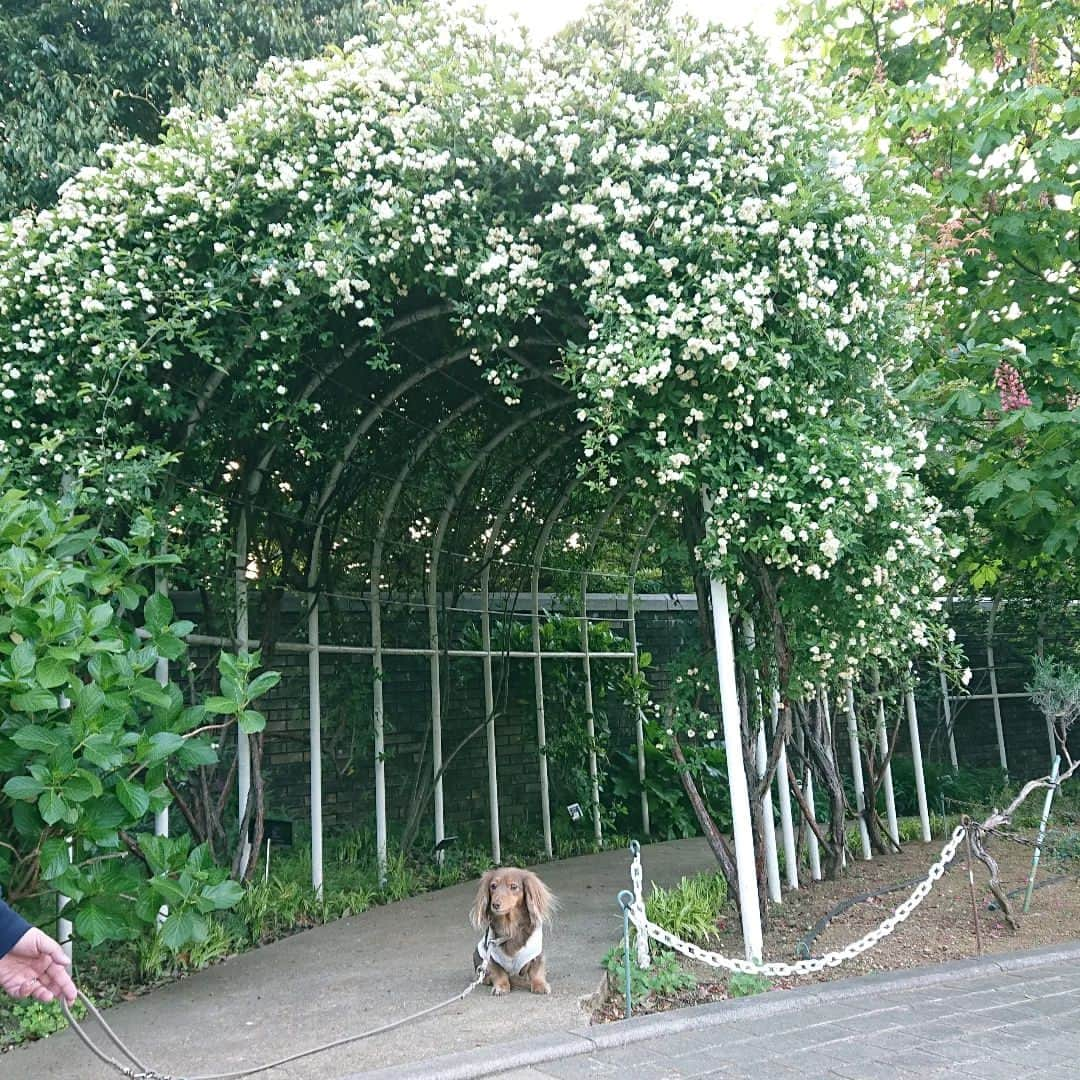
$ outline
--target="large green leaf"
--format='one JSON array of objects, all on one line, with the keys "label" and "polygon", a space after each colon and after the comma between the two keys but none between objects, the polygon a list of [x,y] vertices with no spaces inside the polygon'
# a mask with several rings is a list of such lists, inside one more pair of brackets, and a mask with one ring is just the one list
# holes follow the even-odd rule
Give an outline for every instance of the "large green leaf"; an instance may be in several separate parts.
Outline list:
[{"label": "large green leaf", "polygon": [[115,789],[116,796],[135,821],[141,820],[149,808],[150,796],[146,789],[140,785],[123,778],[117,781]]},{"label": "large green leaf", "polygon": [[37,800],[45,789],[45,785],[34,778],[29,776],[14,776],[7,780],[3,787],[4,794],[13,799],[30,801]]},{"label": "large green leaf", "polygon": [[191,908],[176,912],[171,912],[159,931],[162,942],[173,950],[178,950],[189,944],[205,941],[209,933],[209,921]]}]

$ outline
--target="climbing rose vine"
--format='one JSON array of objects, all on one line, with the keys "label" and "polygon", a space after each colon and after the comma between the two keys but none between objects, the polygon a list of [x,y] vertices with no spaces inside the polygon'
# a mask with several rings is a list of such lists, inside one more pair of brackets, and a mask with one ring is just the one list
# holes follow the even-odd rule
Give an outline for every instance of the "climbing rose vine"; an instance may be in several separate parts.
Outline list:
[{"label": "climbing rose vine", "polygon": [[[346,441],[357,412],[333,390],[333,376],[351,364],[415,364],[390,340],[396,319],[438,304],[464,363],[477,363],[510,407],[522,398],[520,350],[537,338],[562,344],[558,375],[575,388],[595,476],[675,506],[712,498],[701,555],[751,608],[766,594],[788,624],[796,677],[808,684],[932,645],[948,544],[917,476],[927,444],[891,392],[921,331],[908,234],[875,212],[853,152],[808,85],[774,67],[747,37],[668,16],[660,5],[598,7],[558,41],[535,47],[523,36],[433,3],[420,12],[390,9],[375,17],[369,36],[319,60],[267,66],[250,97],[221,120],[174,113],[162,145],[112,147],[102,168],[84,170],[51,209],[0,228],[0,448],[39,487],[73,474],[121,504],[164,487],[163,469],[229,485],[267,442],[276,443],[272,480],[261,497],[287,506],[311,497],[323,463]],[[197,493],[168,488],[175,521],[202,512],[218,546],[222,520]]]}]

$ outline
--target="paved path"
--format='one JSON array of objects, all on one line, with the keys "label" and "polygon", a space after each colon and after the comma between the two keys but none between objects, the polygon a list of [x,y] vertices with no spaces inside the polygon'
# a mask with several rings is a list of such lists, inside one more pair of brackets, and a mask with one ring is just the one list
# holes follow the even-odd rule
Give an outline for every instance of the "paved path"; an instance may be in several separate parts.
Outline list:
[{"label": "paved path", "polygon": [[460,1077],[499,1076],[533,1080],[633,1077],[637,1080],[673,1080],[710,1076],[722,1080],[1017,1080],[1028,1077],[1051,1080],[1080,1077],[1080,944],[943,965],[896,974],[873,975],[565,1033],[562,1039],[531,1040],[500,1048],[503,1068],[474,1054],[432,1061],[426,1067],[365,1073],[350,1080],[455,1080]]},{"label": "paved path", "polygon": [[[462,990],[472,976],[471,955],[476,936],[466,921],[476,888],[473,882],[378,908],[244,954],[107,1012],[109,1023],[148,1065],[174,1075],[196,1075],[242,1069],[374,1027],[427,1007]],[[552,996],[546,998],[516,991],[505,998],[493,998],[484,988],[438,1014],[392,1032],[267,1073],[264,1080],[331,1080],[366,1069],[422,1061],[435,1055],[505,1045],[522,1037],[581,1027],[587,1021],[581,1002],[596,991],[601,977],[599,959],[622,935],[616,893],[628,884],[629,856],[622,850],[546,864],[538,869],[561,901],[561,911],[545,942]],[[108,1073],[69,1032],[0,1056],[0,1080],[108,1080]],[[650,845],[648,868],[650,878],[663,885],[716,865],[703,839]]]}]

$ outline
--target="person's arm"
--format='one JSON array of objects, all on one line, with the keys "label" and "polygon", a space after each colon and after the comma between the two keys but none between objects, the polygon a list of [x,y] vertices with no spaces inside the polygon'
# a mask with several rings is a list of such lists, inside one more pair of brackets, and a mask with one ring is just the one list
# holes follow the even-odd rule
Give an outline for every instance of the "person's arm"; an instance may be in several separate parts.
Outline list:
[{"label": "person's arm", "polygon": [[0,899],[0,988],[13,998],[32,998],[45,1004],[59,997],[71,1004],[76,1000],[77,990],[68,972],[70,960],[57,942],[40,930],[31,926]]},{"label": "person's arm", "polygon": [[6,955],[26,932],[31,928],[29,923],[8,906],[4,901],[0,899],[0,957]]}]

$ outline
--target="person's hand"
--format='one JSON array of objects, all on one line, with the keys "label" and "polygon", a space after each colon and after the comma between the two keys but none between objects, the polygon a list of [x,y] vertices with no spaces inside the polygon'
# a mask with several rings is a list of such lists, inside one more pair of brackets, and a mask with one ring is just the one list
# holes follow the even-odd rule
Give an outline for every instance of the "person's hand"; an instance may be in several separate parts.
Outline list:
[{"label": "person's hand", "polygon": [[59,944],[39,929],[31,927],[0,960],[0,987],[13,998],[32,998],[45,1004],[59,997],[71,1005],[78,994],[68,972],[70,961]]}]

